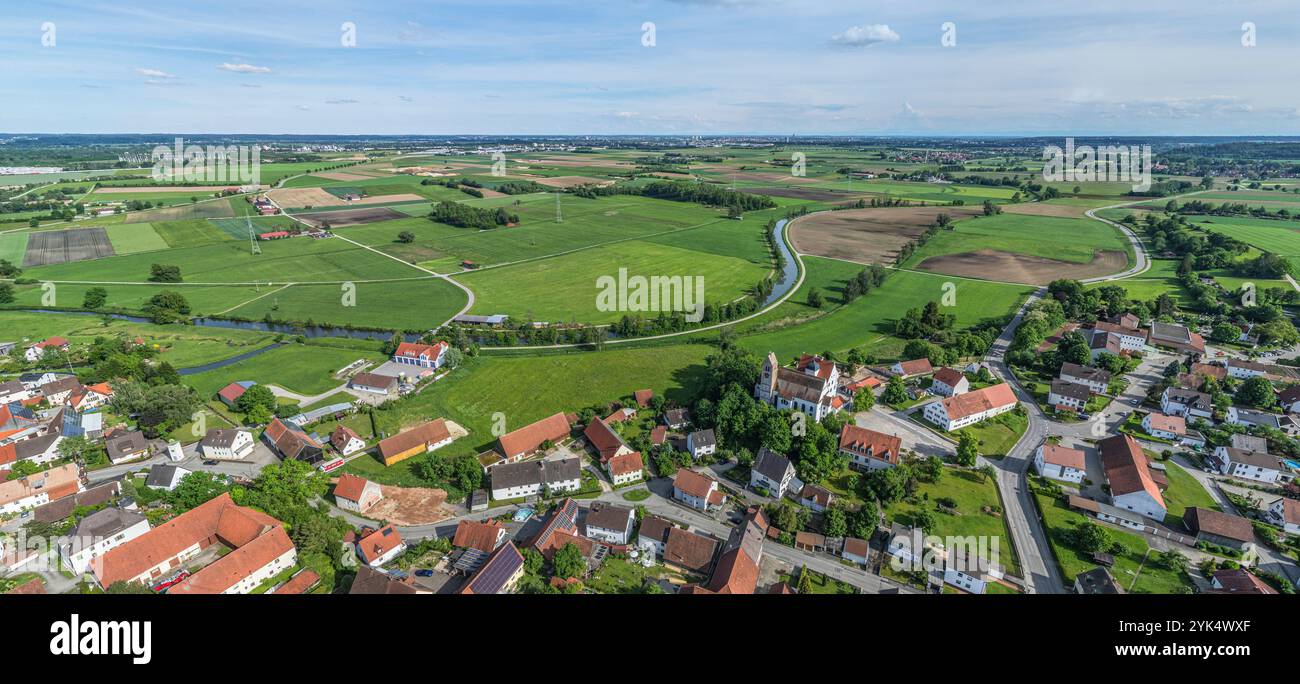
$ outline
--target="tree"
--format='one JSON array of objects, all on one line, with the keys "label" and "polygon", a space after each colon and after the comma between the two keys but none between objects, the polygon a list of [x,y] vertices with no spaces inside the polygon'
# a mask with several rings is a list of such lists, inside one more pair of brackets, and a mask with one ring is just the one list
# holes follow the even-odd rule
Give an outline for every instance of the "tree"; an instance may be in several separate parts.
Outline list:
[{"label": "tree", "polygon": [[1108,551],[1113,546],[1109,530],[1100,525],[1085,520],[1070,533],[1071,540],[1076,548],[1088,554]]},{"label": "tree", "polygon": [[826,509],[823,515],[823,530],[826,536],[835,537],[842,537],[846,535],[848,527],[847,524],[847,517],[844,510],[838,506],[833,506]]},{"label": "tree", "polygon": [[273,411],[278,403],[277,397],[267,385],[255,384],[248,388],[234,403],[235,410],[248,414],[258,407],[265,408],[269,412]]},{"label": "tree", "polygon": [[530,547],[525,549],[523,553],[524,563],[524,568],[526,573],[534,575],[539,573],[544,565],[544,557],[535,549]]},{"label": "tree", "polygon": [[409,244],[414,242],[416,238],[415,234],[410,231],[401,231],[398,235],[398,240],[400,243]]},{"label": "tree", "polygon": [[186,317],[190,314],[191,308],[184,296],[175,291],[165,290],[152,296],[143,308],[151,317],[152,321],[157,324],[173,323]]},{"label": "tree", "polygon": [[808,306],[817,309],[821,309],[824,304],[824,299],[820,290],[814,288],[809,291],[807,302]]},{"label": "tree", "polygon": [[1221,322],[1214,325],[1211,332],[1210,337],[1212,341],[1223,343],[1234,342],[1238,340],[1243,330],[1232,324],[1225,322]]},{"label": "tree", "polygon": [[1235,395],[1237,401],[1246,405],[1259,408],[1267,408],[1272,406],[1277,399],[1270,382],[1264,376],[1256,376],[1247,379],[1241,383]]},{"label": "tree", "polygon": [[866,411],[871,409],[875,405],[876,399],[873,390],[867,386],[858,390],[854,396],[854,411]]},{"label": "tree", "polygon": [[932,483],[937,483],[941,480],[944,469],[942,458],[936,455],[931,455],[920,464],[919,468],[924,477]]},{"label": "tree", "polygon": [[553,559],[554,576],[564,579],[581,578],[586,575],[587,567],[586,560],[578,546],[573,543],[569,542],[555,552]]},{"label": "tree", "polygon": [[108,294],[107,290],[102,287],[92,287],[86,291],[83,300],[83,307],[89,309],[98,309],[106,303]]},{"label": "tree", "polygon": [[978,441],[973,435],[968,433],[961,436],[958,444],[956,458],[957,462],[965,467],[972,468],[976,465],[979,456]]},{"label": "tree", "polygon": [[182,282],[182,275],[179,267],[174,265],[152,264],[149,281],[153,282],[174,283]]},{"label": "tree", "polygon": [[901,376],[894,375],[890,378],[883,393],[882,398],[885,403],[893,405],[901,404],[906,402],[908,398],[905,385]]},{"label": "tree", "polygon": [[1157,557],[1158,562],[1165,567],[1180,574],[1185,573],[1191,564],[1189,558],[1177,549],[1171,548],[1162,552],[1158,552]]},{"label": "tree", "polygon": [[195,471],[185,476],[173,491],[166,493],[165,498],[177,513],[185,512],[201,505],[229,490],[224,481],[216,474],[204,471]]},{"label": "tree", "polygon": [[8,283],[0,283],[0,304],[7,304],[15,301],[14,290],[13,286]]}]

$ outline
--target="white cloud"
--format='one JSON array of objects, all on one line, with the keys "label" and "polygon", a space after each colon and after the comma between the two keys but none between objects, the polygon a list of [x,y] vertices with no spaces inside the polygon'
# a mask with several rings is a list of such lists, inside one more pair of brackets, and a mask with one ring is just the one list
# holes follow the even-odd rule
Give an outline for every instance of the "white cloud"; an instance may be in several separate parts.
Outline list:
[{"label": "white cloud", "polygon": [[263,74],[272,72],[269,67],[257,66],[245,63],[221,63],[217,68],[227,71],[238,73],[250,73]]},{"label": "white cloud", "polygon": [[832,36],[831,41],[840,45],[856,47],[867,47],[878,43],[893,42],[898,42],[900,38],[899,34],[891,29],[887,24],[872,24],[863,26],[853,26],[841,33]]},{"label": "white cloud", "polygon": [[168,79],[175,78],[175,76],[167,72],[161,70],[150,68],[137,68],[136,71],[139,75],[147,77],[151,79]]}]

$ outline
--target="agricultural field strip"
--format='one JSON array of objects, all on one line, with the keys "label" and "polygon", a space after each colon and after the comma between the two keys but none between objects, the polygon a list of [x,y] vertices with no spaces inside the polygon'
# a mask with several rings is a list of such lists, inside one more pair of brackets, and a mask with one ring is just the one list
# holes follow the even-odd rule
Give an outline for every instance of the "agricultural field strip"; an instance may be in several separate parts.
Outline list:
[{"label": "agricultural field strip", "polygon": [[273,295],[297,284],[298,283],[287,283],[276,289],[267,292],[213,314],[215,316],[219,316],[244,306],[268,296]]},{"label": "agricultural field strip", "polygon": [[[782,232],[782,239],[794,257],[799,273],[798,279],[784,295],[769,305],[741,318],[722,322],[708,326],[677,332],[651,336],[608,340],[604,344],[609,345],[633,342],[642,342],[699,333],[730,326],[750,320],[772,310],[786,301],[798,291],[806,276],[806,270],[800,253],[794,249],[787,233],[789,226],[788,221]],[[586,346],[582,344],[556,344],[548,345],[528,346],[528,350],[545,349],[559,349]],[[518,351],[520,347],[497,347],[483,346],[481,350],[513,350]],[[471,307],[473,303],[471,295]]]},{"label": "agricultural field strip", "polygon": [[[699,224],[658,232],[617,239],[583,246],[568,250],[508,262],[504,262],[481,267],[470,271],[464,271],[453,274],[448,274],[448,277],[467,276],[502,267],[522,264],[566,255],[609,245],[640,240],[681,232],[698,229],[728,219],[722,218],[716,218]],[[482,233],[491,231],[478,231]]]},{"label": "agricultural field strip", "polygon": [[[46,223],[42,223],[39,227],[35,228],[25,225],[21,227],[0,231],[0,234],[25,231],[43,231],[48,230],[62,226],[68,226],[77,227],[95,219],[84,219],[80,221],[71,220]],[[189,205],[200,204],[207,202],[225,201],[238,197],[242,197],[249,193],[238,193],[221,197],[214,197],[201,199]],[[135,212],[126,212],[122,215],[137,214],[153,210],[159,207],[151,207],[153,208],[139,210]],[[83,227],[95,227],[92,225]]]},{"label": "agricultural field strip", "polygon": [[345,241],[399,262],[430,274],[434,278],[443,279],[459,288],[466,294],[467,302],[462,309],[446,321],[432,329],[442,328],[457,316],[465,314],[472,308],[475,302],[475,293],[469,288],[446,275],[440,274],[415,264],[411,264],[395,256],[387,254],[381,251],[337,234],[336,237]]}]

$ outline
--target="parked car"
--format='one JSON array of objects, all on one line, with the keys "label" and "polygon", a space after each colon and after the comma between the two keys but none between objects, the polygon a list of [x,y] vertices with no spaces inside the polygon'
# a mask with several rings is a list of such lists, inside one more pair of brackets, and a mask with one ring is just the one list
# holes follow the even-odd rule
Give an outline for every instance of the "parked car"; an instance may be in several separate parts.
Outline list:
[{"label": "parked car", "polygon": [[206,466],[214,466],[218,465],[218,461],[214,460],[205,460],[207,461],[203,461],[203,465]]},{"label": "parked car", "polygon": [[187,571],[183,571],[171,579],[162,582],[153,586],[152,588],[155,592],[164,593],[169,588],[185,580],[191,574]]},{"label": "parked car", "polygon": [[419,577],[429,577],[433,576],[434,572],[432,569],[419,569],[415,571],[415,575]]}]

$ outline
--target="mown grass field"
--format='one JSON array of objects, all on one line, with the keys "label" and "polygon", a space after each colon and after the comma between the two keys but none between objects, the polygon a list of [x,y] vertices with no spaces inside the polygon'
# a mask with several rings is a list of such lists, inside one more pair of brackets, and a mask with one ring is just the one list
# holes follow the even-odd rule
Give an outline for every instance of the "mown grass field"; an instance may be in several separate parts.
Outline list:
[{"label": "mown grass field", "polygon": [[332,377],[332,373],[361,358],[381,361],[384,357],[378,352],[378,342],[365,350],[357,348],[353,341],[341,341],[339,346],[332,346],[329,340],[317,339],[306,345],[292,343],[222,368],[186,376],[184,381],[195,388],[206,399],[210,399],[215,392],[231,382],[249,380],[264,384],[273,384],[300,394],[313,395],[341,386],[345,382]]},{"label": "mown grass field", "polygon": [[105,230],[116,254],[121,255],[142,252],[154,251],[167,249],[170,245],[147,223],[139,223],[129,224],[123,223],[107,226]]},{"label": "mown grass field", "polygon": [[1080,263],[1092,262],[1095,250],[1125,250],[1127,244],[1118,231],[1099,221],[1083,219],[1003,213],[995,216],[969,218],[955,222],[953,230],[939,232],[908,261],[908,265],[914,266],[933,256],[971,252],[988,249]]},{"label": "mown grass field", "polygon": [[269,315],[272,319],[326,324],[419,330],[433,329],[454,315],[465,305],[466,295],[453,285],[441,279],[428,279],[377,283],[355,283],[353,305],[345,305],[343,285],[294,285],[260,298],[247,298],[247,303],[226,312],[228,316],[259,320]]},{"label": "mown grass field", "polygon": [[1222,233],[1247,243],[1261,250],[1268,251],[1288,259],[1296,268],[1300,270],[1300,221],[1287,221],[1216,216],[1199,218],[1195,222],[1209,230]]},{"label": "mown grass field", "polygon": [[[910,271],[891,271],[882,286],[844,306],[806,322],[793,326],[788,319],[766,316],[741,324],[741,345],[762,355],[774,350],[781,359],[804,352],[817,353],[828,351],[840,354],[858,346],[882,359],[895,358],[901,351],[905,341],[893,336],[893,323],[909,309],[924,306],[928,301],[942,301],[945,283],[952,283],[956,305],[949,311],[956,315],[956,327],[963,328],[988,320],[1004,320],[1034,288]],[[827,260],[803,257],[808,270],[814,272],[822,268]],[[836,266],[830,281],[861,269],[859,265],[851,269]],[[800,310],[787,303],[782,305],[781,312],[787,315]]]},{"label": "mown grass field", "polygon": [[[462,274],[457,279],[475,291],[476,299],[472,312],[486,314],[506,313],[513,318],[551,321],[612,322],[631,312],[616,310],[601,311],[597,307],[597,280],[605,275],[617,279],[620,269],[626,269],[628,276],[689,276],[702,279],[705,302],[722,304],[745,294],[769,273],[769,268],[740,259],[715,255],[705,256],[696,251],[641,241],[628,241],[584,250],[577,253]],[[646,311],[639,314],[652,318],[659,314],[655,311]]]},{"label": "mown grass field", "polygon": [[1120,286],[1126,290],[1130,299],[1149,301],[1156,299],[1160,294],[1167,293],[1183,304],[1189,301],[1188,294],[1179,281],[1176,272],[1180,261],[1167,259],[1150,259],[1150,267],[1146,272],[1133,277],[1090,284],[1086,289],[1094,289],[1106,286]]}]

